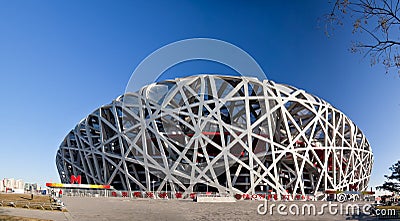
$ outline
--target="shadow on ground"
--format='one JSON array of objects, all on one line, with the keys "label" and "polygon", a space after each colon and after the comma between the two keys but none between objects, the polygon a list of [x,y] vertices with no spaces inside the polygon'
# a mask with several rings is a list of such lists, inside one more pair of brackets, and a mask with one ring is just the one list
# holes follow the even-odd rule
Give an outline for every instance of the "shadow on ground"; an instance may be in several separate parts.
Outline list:
[{"label": "shadow on ground", "polygon": [[374,221],[381,220],[376,217],[373,217],[369,215],[363,214],[359,214],[361,215],[354,215],[348,216],[347,215],[346,220],[353,220],[368,221]]},{"label": "shadow on ground", "polygon": [[0,206],[0,215],[2,215],[6,214],[6,211],[2,208]]}]

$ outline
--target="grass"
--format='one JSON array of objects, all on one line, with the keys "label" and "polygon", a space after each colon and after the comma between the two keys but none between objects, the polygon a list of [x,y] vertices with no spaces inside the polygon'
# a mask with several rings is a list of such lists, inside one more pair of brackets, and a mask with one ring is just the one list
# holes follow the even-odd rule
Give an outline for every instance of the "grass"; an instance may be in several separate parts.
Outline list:
[{"label": "grass", "polygon": [[[38,195],[33,195],[33,199],[31,198],[31,194],[0,194],[0,203],[2,203],[2,206],[16,207],[21,208],[33,209],[48,210],[52,210],[57,208],[51,204],[55,202],[53,202],[51,197],[50,196]],[[65,209],[62,211],[66,211]]]},{"label": "grass", "polygon": [[16,216],[4,215],[0,215],[0,221],[6,220],[19,221],[50,221],[48,220],[40,219],[24,217]]},{"label": "grass", "polygon": [[0,202],[1,200],[10,201],[25,201],[33,203],[50,203],[51,198],[49,196],[39,195],[34,195],[33,199],[31,199],[31,195],[29,194],[0,194]]}]

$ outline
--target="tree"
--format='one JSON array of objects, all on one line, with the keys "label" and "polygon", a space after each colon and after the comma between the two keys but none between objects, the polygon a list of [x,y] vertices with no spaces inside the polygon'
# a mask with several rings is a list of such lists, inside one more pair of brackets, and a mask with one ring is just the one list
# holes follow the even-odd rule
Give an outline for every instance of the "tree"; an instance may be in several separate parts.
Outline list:
[{"label": "tree", "polygon": [[382,186],[377,186],[376,188],[380,190],[387,190],[392,192],[399,193],[400,191],[400,159],[398,162],[393,165],[389,168],[392,172],[390,176],[386,175],[385,176],[386,180],[387,179],[383,184]]},{"label": "tree", "polygon": [[326,20],[325,25],[325,32],[328,36],[336,28],[334,27],[343,25],[344,17],[349,17],[352,22],[354,34],[366,34],[369,40],[363,41],[354,41],[351,50],[353,52],[361,52],[365,57],[368,56],[371,58],[371,66],[379,63],[384,65],[387,74],[390,69],[395,69],[400,76],[400,54],[399,50],[400,42],[400,7],[399,0],[334,0],[334,4],[330,13],[325,16]]}]

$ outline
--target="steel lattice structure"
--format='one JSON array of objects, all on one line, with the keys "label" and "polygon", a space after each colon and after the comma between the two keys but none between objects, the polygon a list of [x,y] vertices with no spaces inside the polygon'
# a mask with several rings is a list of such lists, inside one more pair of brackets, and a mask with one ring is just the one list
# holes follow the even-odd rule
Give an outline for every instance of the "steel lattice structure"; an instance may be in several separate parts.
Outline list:
[{"label": "steel lattice structure", "polygon": [[361,131],[348,117],[325,101],[315,96],[293,87],[265,80],[261,82],[257,78],[208,75],[199,75],[154,83],[144,87],[134,93],[128,93],[118,98],[108,105],[102,106],[80,122],[66,137],[57,152],[56,163],[62,182],[69,182],[70,175],[82,175],[83,183],[110,184],[117,189],[132,191],[138,190],[152,191],[154,187],[159,191],[166,189],[187,194],[206,190],[232,193],[245,193],[252,194],[261,192],[265,186],[279,194],[316,194],[327,189],[347,190],[352,189],[365,190],[369,181],[373,160],[372,150],[366,138]]}]

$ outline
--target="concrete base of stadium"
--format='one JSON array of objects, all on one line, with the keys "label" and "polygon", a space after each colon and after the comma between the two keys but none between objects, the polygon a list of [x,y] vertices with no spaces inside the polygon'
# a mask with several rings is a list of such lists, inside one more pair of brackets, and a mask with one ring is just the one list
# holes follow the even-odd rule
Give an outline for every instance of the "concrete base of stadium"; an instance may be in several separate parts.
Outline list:
[{"label": "concrete base of stadium", "polygon": [[220,202],[236,202],[236,199],[234,197],[226,196],[213,196],[201,195],[196,197],[196,202],[208,202],[206,203],[213,202],[217,203]]}]

